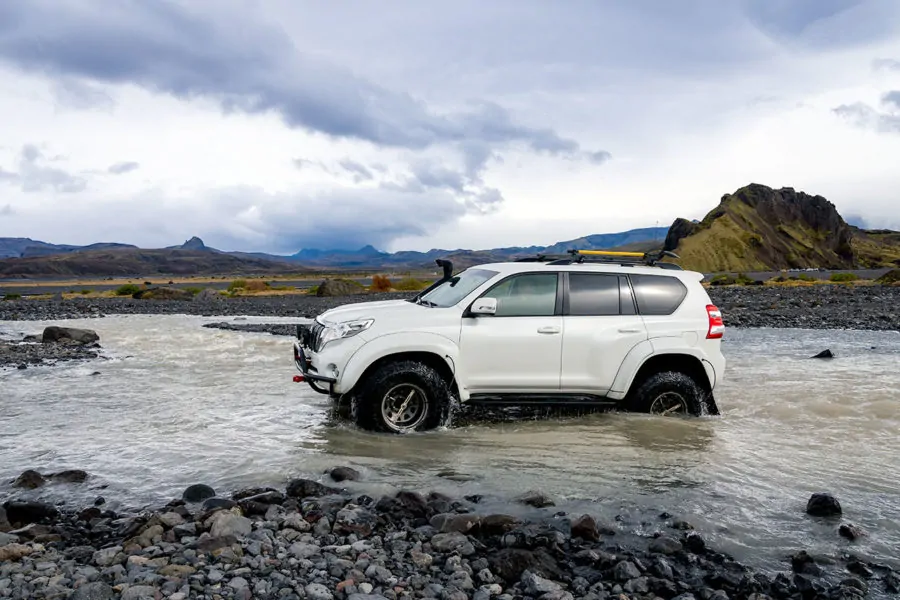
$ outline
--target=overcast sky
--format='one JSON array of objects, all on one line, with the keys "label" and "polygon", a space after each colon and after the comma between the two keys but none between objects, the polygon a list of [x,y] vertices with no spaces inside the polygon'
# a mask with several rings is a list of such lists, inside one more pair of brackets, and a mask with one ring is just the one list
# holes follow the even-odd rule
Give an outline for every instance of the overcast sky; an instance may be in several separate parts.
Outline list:
[{"label": "overcast sky", "polygon": [[356,248],[368,243],[385,250],[544,244],[589,234],[671,223],[676,217],[701,218],[727,193],[752,182],[824,195],[848,218],[900,229],[900,3],[895,0],[500,0],[307,2],[294,0],[6,0],[0,3],[0,236],[30,237],[58,243],[129,242],[149,248],[177,244],[194,235],[219,248],[290,253],[303,248]]}]

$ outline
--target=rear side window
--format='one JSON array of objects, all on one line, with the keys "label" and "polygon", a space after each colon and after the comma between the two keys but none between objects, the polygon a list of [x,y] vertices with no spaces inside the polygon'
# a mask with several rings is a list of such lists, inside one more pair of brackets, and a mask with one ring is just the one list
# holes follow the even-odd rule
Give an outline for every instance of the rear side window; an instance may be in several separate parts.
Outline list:
[{"label": "rear side window", "polygon": [[569,314],[575,316],[607,316],[620,314],[620,296],[619,279],[618,275],[601,274],[569,273]]},{"label": "rear side window", "polygon": [[687,294],[687,287],[676,277],[656,275],[630,275],[635,294],[639,312],[644,315],[671,315],[681,305]]}]

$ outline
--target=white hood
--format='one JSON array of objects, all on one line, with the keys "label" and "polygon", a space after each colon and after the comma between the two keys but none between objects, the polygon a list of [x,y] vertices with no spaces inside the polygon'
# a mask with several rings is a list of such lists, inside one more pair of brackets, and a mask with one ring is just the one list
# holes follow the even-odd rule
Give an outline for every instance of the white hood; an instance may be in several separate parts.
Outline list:
[{"label": "white hood", "polygon": [[426,308],[403,299],[381,301],[353,303],[337,307],[324,312],[317,319],[323,324],[338,323],[360,319],[373,318],[383,314],[388,313],[392,316],[403,313],[420,311]]}]

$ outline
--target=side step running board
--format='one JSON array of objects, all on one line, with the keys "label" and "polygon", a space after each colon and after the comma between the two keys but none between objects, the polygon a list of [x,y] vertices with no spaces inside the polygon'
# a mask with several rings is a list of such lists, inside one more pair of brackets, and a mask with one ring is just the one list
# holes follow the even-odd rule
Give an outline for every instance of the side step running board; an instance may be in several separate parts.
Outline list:
[{"label": "side step running board", "polygon": [[537,406],[560,407],[610,407],[620,405],[619,401],[600,396],[581,394],[538,394],[530,395],[508,394],[472,394],[466,404],[485,406]]}]

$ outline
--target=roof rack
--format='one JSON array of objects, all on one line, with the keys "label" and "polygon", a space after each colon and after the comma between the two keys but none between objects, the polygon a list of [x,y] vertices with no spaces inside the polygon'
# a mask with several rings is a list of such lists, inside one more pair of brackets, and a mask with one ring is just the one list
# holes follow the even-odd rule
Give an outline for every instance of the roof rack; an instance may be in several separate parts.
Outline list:
[{"label": "roof rack", "polygon": [[681,266],[671,263],[659,262],[664,258],[668,257],[676,259],[680,258],[677,254],[665,250],[654,253],[630,252],[595,250],[568,250],[566,254],[539,254],[534,257],[517,258],[516,262],[543,262],[554,265],[597,263],[617,264],[623,266],[645,265],[658,267],[663,269],[682,270]]}]

